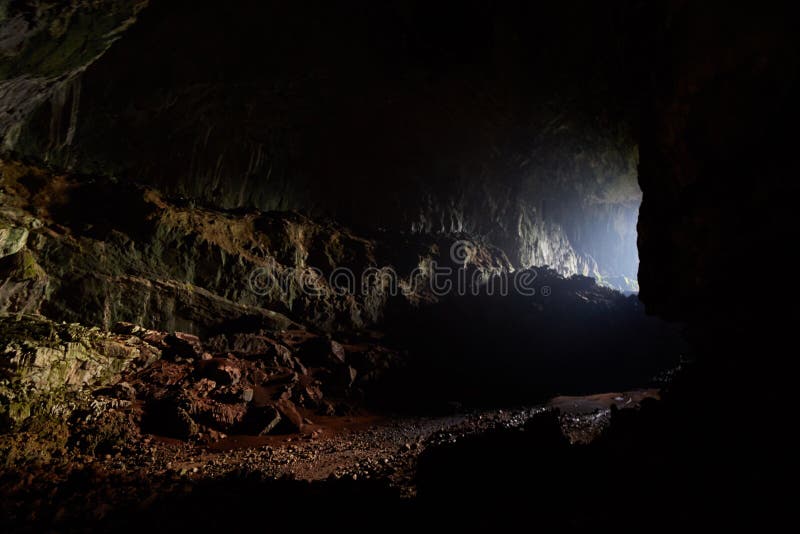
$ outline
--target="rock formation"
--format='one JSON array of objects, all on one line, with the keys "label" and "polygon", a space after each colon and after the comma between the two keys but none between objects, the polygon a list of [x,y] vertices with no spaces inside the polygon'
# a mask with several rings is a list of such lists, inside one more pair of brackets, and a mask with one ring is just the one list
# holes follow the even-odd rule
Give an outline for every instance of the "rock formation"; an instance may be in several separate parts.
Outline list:
[{"label": "rock formation", "polygon": [[[124,37],[101,56],[80,55],[81,71],[15,112],[19,118],[5,130],[5,152],[81,173],[114,177],[150,185],[170,196],[183,196],[216,208],[254,207],[263,210],[298,210],[313,217],[331,217],[356,229],[382,227],[425,233],[482,235],[505,251],[515,268],[548,265],[564,275],[589,275],[621,289],[635,290],[637,263],[634,224],[641,195],[636,182],[637,149],[633,125],[615,87],[626,93],[625,50],[610,44],[625,27],[623,5],[582,15],[579,28],[568,37],[554,32],[543,19],[570,20],[569,11],[556,9],[544,16],[523,5],[460,11],[456,4],[434,8],[413,3],[376,7],[365,1],[340,12],[323,2],[311,2],[312,19],[302,10],[249,1],[225,7],[182,2],[158,2],[137,14],[137,24],[112,31],[115,38],[125,29]],[[95,26],[78,24],[95,18],[84,5],[62,24],[78,37],[94,43]],[[462,17],[449,33],[415,23],[415,10],[445,18],[451,10]],[[13,66],[3,83],[16,84],[28,79],[30,68],[17,51],[3,61]],[[521,54],[516,41],[525,40],[532,50],[567,50],[565,65],[553,65],[544,52]],[[139,10],[140,4],[109,2],[113,20]],[[566,77],[569,70],[583,71],[587,78],[602,80],[592,87]],[[236,20],[240,30],[231,34],[220,19]],[[188,9],[193,21],[176,32]],[[26,41],[23,50],[35,49],[36,41]],[[36,29],[47,21],[35,19]]]},{"label": "rock formation", "polygon": [[785,435],[793,414],[791,290],[771,284],[775,273],[794,264],[796,175],[794,148],[800,49],[786,3],[596,2],[326,1],[201,3],[186,0],[0,1],[0,527],[29,528],[139,528],[137,521],[204,529],[219,515],[226,530],[264,520],[265,502],[271,506],[270,526],[309,526],[311,508],[327,521],[350,509],[403,523],[434,516],[446,528],[497,528],[523,519],[554,530],[765,526],[784,518],[795,453]]}]

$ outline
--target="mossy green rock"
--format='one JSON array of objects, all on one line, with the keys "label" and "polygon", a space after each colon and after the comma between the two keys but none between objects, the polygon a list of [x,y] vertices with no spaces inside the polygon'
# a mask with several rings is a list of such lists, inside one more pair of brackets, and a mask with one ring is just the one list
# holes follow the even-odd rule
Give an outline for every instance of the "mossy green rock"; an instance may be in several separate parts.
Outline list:
[{"label": "mossy green rock", "polygon": [[75,324],[58,324],[41,317],[30,316],[0,315],[0,416],[5,421],[3,426],[13,428],[30,417],[61,417],[87,402],[86,393],[90,387],[114,383],[118,378],[120,373],[132,364],[147,365],[159,356],[156,350],[134,337],[117,336],[103,332],[96,328],[88,328]]},{"label": "mossy green rock", "polygon": [[21,227],[5,226],[0,220],[0,258],[15,254],[21,250],[26,244],[29,233],[26,228]]}]

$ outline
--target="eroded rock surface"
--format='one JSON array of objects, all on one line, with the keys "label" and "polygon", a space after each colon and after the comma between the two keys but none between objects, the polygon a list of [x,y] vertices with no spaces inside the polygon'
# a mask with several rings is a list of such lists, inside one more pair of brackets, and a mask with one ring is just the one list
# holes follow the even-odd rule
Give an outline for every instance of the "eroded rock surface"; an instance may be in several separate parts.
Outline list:
[{"label": "eroded rock surface", "polygon": [[95,328],[87,328],[77,324],[58,324],[40,317],[0,315],[0,345],[2,349],[2,381],[0,385],[0,412],[5,430],[14,429],[30,418],[55,418],[68,417],[75,408],[86,402],[86,394],[93,387],[114,384],[128,367],[145,367],[161,355],[157,350],[135,338],[113,335]]},{"label": "eroded rock surface", "polygon": [[[202,333],[229,322],[248,319],[282,328],[293,324],[287,315],[324,329],[363,328],[379,322],[391,297],[415,303],[438,300],[427,282],[434,262],[442,266],[457,266],[449,252],[455,238],[390,234],[377,238],[363,238],[336,224],[318,222],[298,214],[251,211],[229,212],[202,208],[166,199],[153,190],[102,181],[86,184],[68,175],[59,175],[8,161],[3,164],[3,229],[6,257],[1,259],[7,278],[0,293],[0,303],[5,311],[41,312],[53,318],[111,327],[117,321],[127,321],[154,328]],[[509,272],[512,267],[501,251],[465,235],[473,252],[467,262],[487,274]],[[337,270],[349,273],[340,287],[332,275]]]},{"label": "eroded rock surface", "polygon": [[[446,2],[436,6],[406,0],[388,4],[357,1],[345,10],[314,0],[303,6],[266,2],[242,2],[224,6],[182,1],[150,3],[129,1],[42,3],[28,10],[10,9],[3,26],[8,51],[0,77],[6,117],[4,155],[19,155],[65,170],[144,183],[173,196],[181,195],[217,209],[297,210],[316,218],[326,215],[360,230],[378,227],[421,233],[481,235],[505,252],[515,268],[549,265],[563,275],[585,274],[634,291],[637,265],[634,227],[641,195],[636,180],[635,98],[626,101],[636,83],[638,48],[626,39],[645,10],[629,0],[602,6],[499,4],[495,6]],[[573,28],[568,34],[557,31],[560,24]]]},{"label": "eroded rock surface", "polygon": [[[80,0],[64,1],[36,1],[4,2],[0,8],[0,139],[5,150],[13,148],[19,137],[23,124],[39,106],[52,104],[54,115],[49,127],[49,142],[53,149],[70,145],[75,134],[77,109],[80,99],[80,75],[111,46],[136,19],[136,15],[147,4],[147,0],[106,0],[99,2]],[[66,111],[66,118],[61,116]]]}]

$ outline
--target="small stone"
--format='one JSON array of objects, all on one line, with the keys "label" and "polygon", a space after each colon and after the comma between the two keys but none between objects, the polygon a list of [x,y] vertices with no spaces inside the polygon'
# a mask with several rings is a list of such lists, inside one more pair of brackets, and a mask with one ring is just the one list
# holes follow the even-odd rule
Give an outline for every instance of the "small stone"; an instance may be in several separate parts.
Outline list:
[{"label": "small stone", "polygon": [[245,388],[242,392],[242,393],[241,397],[244,402],[251,402],[253,399],[254,394],[254,390],[251,388]]},{"label": "small stone", "polygon": [[346,355],[343,346],[339,343],[335,341],[331,340],[330,343],[331,353],[339,363],[345,363],[346,359]]},{"label": "small stone", "polygon": [[314,366],[335,364],[340,365],[344,363],[346,359],[346,355],[343,346],[337,342],[325,337],[314,337],[304,342],[300,348],[300,356],[305,365]]},{"label": "small stone", "polygon": [[187,412],[181,408],[177,408],[175,415],[175,421],[174,436],[185,439],[195,436],[199,430],[198,426]]},{"label": "small stone", "polygon": [[205,376],[220,384],[231,385],[238,383],[241,378],[241,370],[235,362],[227,358],[215,358],[199,362],[200,368],[200,372]]},{"label": "small stone", "polygon": [[202,355],[202,348],[198,337],[187,333],[179,332],[175,332],[164,337],[164,342],[167,346],[165,353],[166,356],[171,356],[174,358],[196,358]]},{"label": "small stone", "polygon": [[355,381],[357,376],[357,372],[356,369],[351,366],[347,366],[346,374],[349,384],[348,382],[348,387],[352,386]]},{"label": "small stone", "polygon": [[318,412],[321,415],[330,416],[334,416],[336,413],[336,409],[334,404],[328,400],[323,400],[319,409]]},{"label": "small stone", "polygon": [[267,416],[268,422],[259,433],[259,435],[266,435],[273,431],[277,425],[281,422],[282,418],[279,412],[275,409],[271,407],[268,417]]},{"label": "small stone", "polygon": [[289,399],[281,399],[277,401],[275,406],[283,418],[285,418],[292,428],[293,430],[298,431],[302,428],[304,421],[302,416],[299,412],[294,404]]},{"label": "small stone", "polygon": [[113,393],[115,398],[132,401],[136,399],[136,390],[132,385],[127,382],[120,382],[113,387]]},{"label": "small stone", "polygon": [[146,330],[140,326],[129,322],[118,322],[112,327],[111,332],[122,335],[135,335],[140,334],[146,332]]}]

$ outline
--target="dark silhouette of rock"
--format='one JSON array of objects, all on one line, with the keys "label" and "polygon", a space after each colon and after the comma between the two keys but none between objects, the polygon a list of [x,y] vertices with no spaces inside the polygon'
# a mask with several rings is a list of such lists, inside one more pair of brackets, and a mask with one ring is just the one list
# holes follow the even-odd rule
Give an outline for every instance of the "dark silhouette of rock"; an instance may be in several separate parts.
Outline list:
[{"label": "dark silhouette of rock", "polygon": [[292,402],[287,399],[279,399],[275,404],[275,406],[282,417],[282,420],[287,422],[291,431],[297,431],[301,430],[304,424],[303,417]]}]

